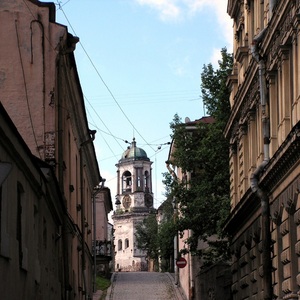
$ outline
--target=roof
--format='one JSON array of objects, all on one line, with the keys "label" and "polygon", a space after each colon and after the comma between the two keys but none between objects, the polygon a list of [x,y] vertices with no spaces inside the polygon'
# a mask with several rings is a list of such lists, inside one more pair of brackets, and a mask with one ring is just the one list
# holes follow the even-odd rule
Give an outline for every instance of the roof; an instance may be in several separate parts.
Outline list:
[{"label": "roof", "polygon": [[[211,124],[215,122],[215,119],[211,116],[205,116],[201,118],[193,121],[191,121],[187,116],[185,119],[185,123],[180,124],[181,126],[185,126],[185,129],[190,131],[194,131],[195,130],[197,125],[202,123],[203,124]],[[170,159],[171,160],[172,153],[174,150],[175,145],[174,142],[174,138],[171,143],[167,163]]]},{"label": "roof", "polygon": [[210,124],[215,122],[215,119],[211,116],[205,116],[201,118],[194,121],[190,121],[189,118],[186,118],[185,121],[185,125],[188,126],[196,125],[202,123]]},{"label": "roof", "polygon": [[123,153],[120,161],[129,159],[130,160],[149,160],[146,153],[143,149],[136,146],[136,142],[134,137],[130,147],[127,148]]}]

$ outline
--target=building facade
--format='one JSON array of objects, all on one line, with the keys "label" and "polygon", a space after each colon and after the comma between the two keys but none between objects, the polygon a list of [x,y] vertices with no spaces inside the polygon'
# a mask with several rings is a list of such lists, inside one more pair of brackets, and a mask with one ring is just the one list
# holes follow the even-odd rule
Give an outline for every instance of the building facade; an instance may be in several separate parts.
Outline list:
[{"label": "building facade", "polygon": [[[187,229],[182,232],[178,232],[174,239],[174,259],[175,281],[180,287],[185,298],[189,300],[194,299],[200,300],[203,299],[231,299],[230,286],[231,281],[228,263],[223,261],[214,264],[209,267],[204,267],[204,261],[196,255],[191,254],[188,241],[193,234],[192,229]],[[173,139],[171,145],[167,163],[167,167],[174,180],[186,184],[186,188],[189,189],[192,175],[191,172],[184,172],[181,167],[176,165],[174,158],[176,151],[176,140]],[[185,118],[185,123],[182,124],[184,130],[192,136],[196,133],[197,127],[200,123],[205,124],[212,124],[215,120],[210,116],[206,116],[192,122],[189,118]],[[181,209],[182,205],[179,197],[173,199],[174,213],[175,217],[181,218]],[[198,244],[198,250],[205,251],[210,248],[209,247],[208,243],[199,239]],[[185,267],[178,267],[176,263],[179,258],[179,253],[185,250],[184,253],[180,254],[180,257],[185,259],[186,263]],[[212,236],[208,238],[211,241],[216,239],[216,237]],[[186,155],[190,155],[189,151],[187,150]],[[205,222],[205,220],[199,220],[199,222]]]},{"label": "building facade", "polygon": [[231,143],[230,154],[231,214],[225,227],[233,237],[232,243],[233,263],[231,269],[233,281],[232,290],[234,299],[298,299],[300,295],[299,258],[300,254],[299,199],[300,177],[299,133],[300,125],[300,29],[300,0],[289,1],[273,0],[256,1],[228,0],[228,13],[233,18],[234,41],[234,70],[227,80],[230,91],[231,114],[225,133]]},{"label": "building facade", "polygon": [[44,295],[49,299],[61,299],[63,292],[64,279],[62,275],[64,267],[63,262],[64,253],[62,237],[62,226],[65,213],[63,199],[51,166],[33,156],[4,109],[0,104],[0,287],[1,299],[5,300],[14,299],[43,299]]},{"label": "building facade", "polygon": [[123,153],[122,157],[116,165],[118,169],[117,171],[118,177],[117,184],[116,209],[112,217],[114,223],[115,259],[115,269],[121,271],[148,271],[147,253],[137,247],[135,234],[137,225],[141,223],[149,214],[153,207],[152,178],[152,171],[151,167],[152,163],[144,150],[136,146],[135,138],[133,140],[130,147]]},{"label": "building facade", "polygon": [[110,272],[110,263],[113,258],[113,253],[112,240],[111,236],[113,228],[110,227],[108,220],[108,215],[113,209],[110,189],[106,187],[100,187],[98,191],[96,191],[93,199],[94,203],[94,207],[93,222],[94,226],[93,239],[93,244],[94,258],[96,261],[95,265],[97,266],[95,270],[96,273],[108,277]]},{"label": "building facade", "polygon": [[52,166],[63,198],[67,213],[64,214],[62,232],[64,255],[64,267],[61,273],[64,279],[62,289],[62,299],[88,299],[92,294],[93,267],[92,244],[92,201],[93,189],[100,183],[101,179],[93,143],[96,131],[89,130],[81,87],[78,75],[73,51],[79,39],[68,32],[66,27],[55,22],[55,13],[56,9],[54,3],[43,3],[36,0],[3,0],[0,4],[0,39],[5,42],[0,43],[0,88],[1,102],[32,153],[41,160]]}]

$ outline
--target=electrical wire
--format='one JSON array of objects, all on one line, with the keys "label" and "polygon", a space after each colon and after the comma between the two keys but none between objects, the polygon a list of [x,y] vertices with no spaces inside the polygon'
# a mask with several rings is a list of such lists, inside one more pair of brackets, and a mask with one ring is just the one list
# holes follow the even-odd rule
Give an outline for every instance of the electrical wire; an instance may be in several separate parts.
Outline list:
[{"label": "electrical wire", "polygon": [[[106,125],[102,120],[97,112],[91,104],[89,100],[84,96],[85,99],[93,109],[97,116],[110,133],[110,135],[114,137],[114,136],[110,131]],[[28,5],[25,0],[23,0],[23,2],[34,19],[36,20],[36,18]],[[46,34],[45,37],[53,51],[55,51],[55,50],[50,41],[50,40]],[[108,143],[103,136],[102,137],[104,141],[107,145],[111,152],[115,155]],[[63,6],[69,2],[70,0],[65,3],[65,4],[61,6],[61,5],[58,0],[57,1],[58,5],[61,10],[64,11],[60,8]],[[120,147],[123,149],[123,148],[117,140],[116,140]],[[67,108],[60,106],[68,111],[69,111]],[[75,31],[74,30],[71,25],[70,25],[73,31]],[[30,118],[31,122],[32,122],[31,116],[30,114]],[[33,124],[33,122],[32,125],[33,130],[34,132]],[[36,139],[35,135],[34,133],[35,141]],[[68,18],[65,15],[66,19]],[[29,108],[29,104],[28,102],[28,106]],[[121,139],[124,141],[126,140]],[[27,89],[26,92],[27,94]],[[24,79],[25,81],[25,78]],[[36,143],[37,145],[37,142]]]},{"label": "electrical wire", "polygon": [[115,137],[111,132],[110,130],[102,119],[98,113],[92,105],[86,96],[84,95],[85,100],[89,103],[90,107],[92,108],[94,112],[97,116],[104,126],[108,131],[112,137],[114,137],[116,141],[119,145],[122,149],[123,148],[116,138]]},{"label": "electrical wire", "polygon": [[[132,127],[147,145],[149,145],[152,150],[155,151],[155,149],[150,145],[149,144],[139,131],[134,125],[130,119],[120,105],[109,87],[105,81],[95,65],[92,60],[82,43],[79,40],[79,43],[95,71],[101,81],[116,104],[124,116]],[[75,35],[76,36],[77,36],[76,32],[70,22],[66,14],[62,8],[58,0],[57,0],[57,4],[58,4],[60,10],[61,10],[69,25]]]},{"label": "electrical wire", "polygon": [[[167,145],[170,143],[156,144],[152,144],[148,143],[139,131],[130,120],[112,92],[109,87],[106,83],[89,55],[86,50],[82,43],[79,40],[79,43],[99,78],[120,110],[129,123],[137,134],[141,137],[146,144],[148,146],[155,152],[150,158],[154,156],[169,147],[160,148],[163,145]],[[119,138],[112,134],[95,109],[86,96],[84,96],[85,99],[96,114],[109,133],[105,132],[94,125],[99,131],[109,135],[113,137],[117,142],[121,148],[123,148],[117,139],[124,141],[125,143],[129,143],[128,141],[121,138]],[[61,10],[68,23],[74,34],[76,37],[76,33],[67,16],[62,8],[66,4],[71,1],[69,0],[61,6],[61,0],[60,2],[57,0],[58,9],[56,10]],[[111,152],[114,156],[112,157],[117,157],[103,136],[102,136],[105,142],[108,146]],[[47,40],[54,51],[55,50],[47,36],[45,36],[46,40]],[[23,1],[34,18],[35,17],[28,6],[24,0]],[[198,100],[198,98],[194,98],[187,101],[193,101]],[[158,146],[157,151],[151,146]],[[154,200],[158,201],[157,196]],[[113,180],[114,178],[110,179]],[[174,102],[174,97],[173,100]]]},{"label": "electrical wire", "polygon": [[23,60],[20,47],[20,41],[18,31],[17,20],[15,20],[15,26],[18,49],[20,61],[22,72],[24,86],[25,92],[26,101],[28,110],[29,118],[33,135],[36,148],[40,158],[41,158],[41,155],[39,151],[37,150],[39,149],[37,139],[34,128],[33,123],[31,111],[29,101],[27,86],[25,72],[23,62]]}]

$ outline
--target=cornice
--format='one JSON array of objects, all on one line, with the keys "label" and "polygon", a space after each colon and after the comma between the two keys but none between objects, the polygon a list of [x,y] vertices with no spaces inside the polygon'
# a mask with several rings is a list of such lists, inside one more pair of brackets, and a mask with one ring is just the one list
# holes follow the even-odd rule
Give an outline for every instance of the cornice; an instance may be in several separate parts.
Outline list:
[{"label": "cornice", "polygon": [[[288,44],[292,42],[292,36],[296,29],[295,28],[299,22],[300,0],[295,0],[291,1],[279,1],[268,26],[264,40],[260,48],[260,55],[266,58],[266,64],[267,72],[270,72],[276,65],[279,51],[283,45]],[[251,99],[255,102],[256,98],[254,92],[259,90],[257,79],[257,64],[252,58],[245,75],[245,80],[239,85],[238,90],[234,97],[234,103],[231,114],[224,132],[225,136],[232,139],[235,133],[233,130],[237,128],[236,123],[245,118],[245,111],[249,108],[253,107],[249,101],[249,91],[255,97]],[[243,47],[235,52],[235,56],[237,60],[243,55],[245,54],[246,49]],[[236,8],[239,1],[229,1],[232,10]]]},{"label": "cornice", "polygon": [[231,138],[235,133],[236,123],[238,124],[241,119],[245,119],[248,110],[252,108],[255,102],[257,102],[257,98],[259,94],[258,78],[258,67],[256,62],[252,59],[248,68],[246,74],[244,82],[240,84],[237,92],[234,98],[234,104],[231,110],[231,114],[226,126],[224,133],[227,138]]},{"label": "cornice", "polygon": [[236,16],[239,12],[240,5],[241,5],[245,2],[242,0],[228,0],[227,7],[227,12],[230,16],[231,18],[235,18]]},{"label": "cornice", "polygon": [[224,227],[224,231],[227,232],[232,236],[236,235],[237,232],[242,229],[247,222],[252,218],[259,209],[260,207],[260,199],[253,194],[250,188],[249,188],[239,202],[234,208],[231,212],[229,217],[226,222]]},{"label": "cornice", "polygon": [[[273,156],[266,167],[264,172],[260,179],[259,184],[262,189],[269,194],[276,188],[278,184],[300,161],[300,153],[299,149],[300,145],[300,120],[290,133],[286,140]],[[257,212],[260,206],[260,199],[254,194],[250,188],[249,188],[240,201],[232,211],[225,225],[224,230],[232,235],[233,235],[239,230],[249,221],[251,216]]]},{"label": "cornice", "polygon": [[245,55],[246,56],[247,56],[249,52],[249,47],[247,46],[240,46],[242,47],[238,47],[238,48],[235,55],[236,60],[240,63],[241,63]]},{"label": "cornice", "polygon": [[270,70],[276,66],[276,59],[278,55],[279,49],[284,45],[291,44],[292,40],[292,36],[294,32],[297,22],[299,18],[300,0],[295,1],[279,1],[278,5],[274,12],[273,17],[270,21],[264,40],[261,47],[264,51],[265,55],[267,59],[266,64],[268,70]]},{"label": "cornice", "polygon": [[270,160],[260,180],[262,188],[270,193],[278,184],[294,167],[299,162],[300,158],[300,153],[299,149],[300,145],[300,120],[292,130],[284,142],[279,148]]}]

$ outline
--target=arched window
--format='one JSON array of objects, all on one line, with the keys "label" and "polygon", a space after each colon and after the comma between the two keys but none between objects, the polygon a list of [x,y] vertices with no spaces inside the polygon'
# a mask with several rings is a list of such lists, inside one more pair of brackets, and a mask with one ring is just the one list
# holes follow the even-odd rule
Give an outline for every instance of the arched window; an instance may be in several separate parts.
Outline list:
[{"label": "arched window", "polygon": [[118,241],[118,251],[122,250],[122,241],[120,238]]},{"label": "arched window", "polygon": [[149,192],[149,187],[150,189],[149,184],[150,186],[149,177],[149,173],[150,172],[146,171],[144,173],[144,181],[145,191],[148,192]]},{"label": "arched window", "polygon": [[127,237],[125,240],[125,249],[129,247],[129,240]]},{"label": "arched window", "polygon": [[132,182],[132,177],[130,172],[129,171],[125,171],[123,174],[122,179],[122,191],[125,192],[131,192]]}]

